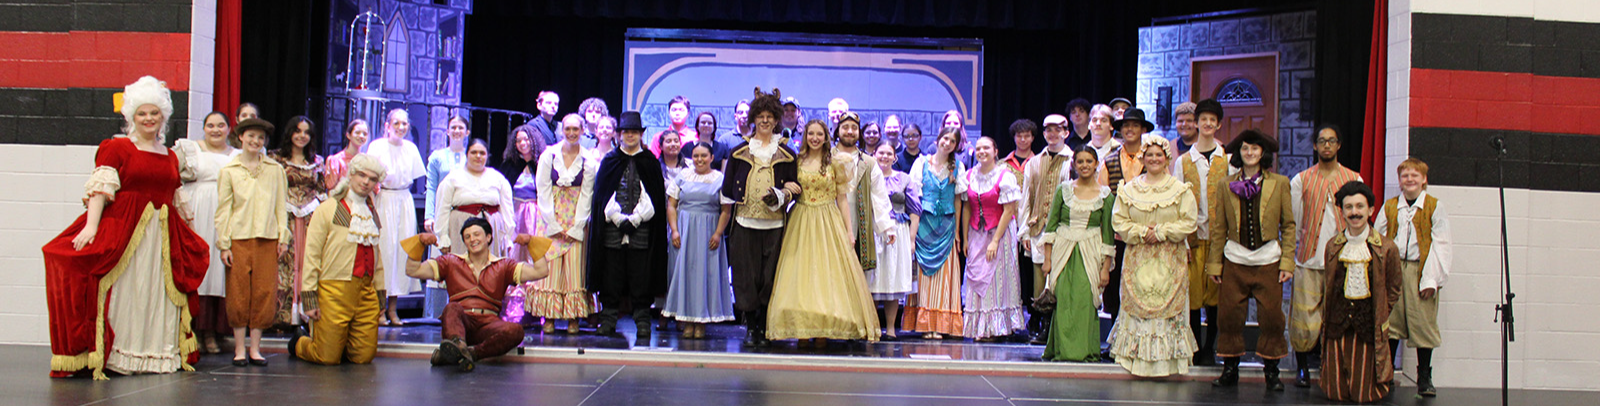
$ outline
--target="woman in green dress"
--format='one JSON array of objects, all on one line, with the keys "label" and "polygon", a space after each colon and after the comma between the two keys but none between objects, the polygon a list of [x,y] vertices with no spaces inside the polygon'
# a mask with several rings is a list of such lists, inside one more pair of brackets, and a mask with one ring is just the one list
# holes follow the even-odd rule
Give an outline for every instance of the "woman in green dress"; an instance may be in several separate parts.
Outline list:
[{"label": "woman in green dress", "polygon": [[1095,362],[1100,360],[1100,335],[1098,311],[1102,291],[1107,284],[1113,255],[1113,232],[1110,222],[1115,200],[1109,188],[1098,183],[1095,177],[1099,161],[1094,148],[1082,148],[1073,154],[1073,181],[1060,185],[1049,211],[1041,250],[1045,258],[1044,267],[1049,270],[1042,298],[1054,295],[1056,305],[1043,359],[1051,361]]}]

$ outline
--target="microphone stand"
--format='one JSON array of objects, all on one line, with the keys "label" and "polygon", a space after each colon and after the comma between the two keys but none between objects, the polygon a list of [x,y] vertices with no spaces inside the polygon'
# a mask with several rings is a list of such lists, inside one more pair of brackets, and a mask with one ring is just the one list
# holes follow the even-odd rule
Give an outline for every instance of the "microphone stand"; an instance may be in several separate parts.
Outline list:
[{"label": "microphone stand", "polygon": [[1503,302],[1495,307],[1502,329],[1502,406],[1509,406],[1509,343],[1515,341],[1513,302],[1516,295],[1512,292],[1508,250],[1507,227],[1507,221],[1505,211],[1505,194],[1504,163],[1508,152],[1501,137],[1495,137],[1491,142],[1497,153],[1497,161],[1499,173],[1499,183],[1498,188],[1500,203],[1501,243],[1503,279],[1502,284],[1504,296]]}]

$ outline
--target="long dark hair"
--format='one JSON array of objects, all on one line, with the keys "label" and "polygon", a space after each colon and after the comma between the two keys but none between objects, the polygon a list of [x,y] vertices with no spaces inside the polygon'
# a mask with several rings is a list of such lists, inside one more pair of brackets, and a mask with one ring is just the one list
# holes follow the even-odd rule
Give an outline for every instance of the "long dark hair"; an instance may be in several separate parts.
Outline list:
[{"label": "long dark hair", "polygon": [[937,140],[943,138],[947,135],[952,135],[955,140],[952,151],[946,155],[946,162],[953,177],[956,173],[958,159],[956,158],[955,153],[961,150],[963,139],[962,130],[958,127],[942,127],[936,140],[935,150],[932,155],[936,155],[940,153],[937,146]]},{"label": "long dark hair", "polygon": [[[524,124],[512,129],[507,135],[507,143],[502,155],[502,162],[508,165],[513,162],[522,161],[521,155],[516,146],[517,141],[516,137],[519,132],[527,134],[530,139],[530,146],[532,159],[526,161],[527,165],[534,166],[537,162],[546,147],[542,138],[532,125],[528,124]],[[514,174],[508,174],[508,179],[517,175]]]},{"label": "long dark hair", "polygon": [[302,150],[304,157],[308,163],[314,162],[317,156],[316,152],[320,150],[320,141],[321,137],[314,122],[304,115],[300,115],[291,118],[283,128],[282,135],[276,140],[276,154],[283,159],[290,159],[293,155],[294,143],[292,137],[298,129],[299,124],[304,123],[308,126],[308,131],[310,140]]}]

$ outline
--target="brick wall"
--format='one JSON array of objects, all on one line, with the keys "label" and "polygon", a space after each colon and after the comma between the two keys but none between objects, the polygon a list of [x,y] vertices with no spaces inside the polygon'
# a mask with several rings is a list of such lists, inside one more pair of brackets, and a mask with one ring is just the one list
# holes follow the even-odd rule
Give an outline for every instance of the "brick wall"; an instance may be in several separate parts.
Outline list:
[{"label": "brick wall", "polygon": [[[1169,86],[1172,90],[1172,107],[1190,100],[1190,58],[1273,52],[1279,53],[1278,112],[1277,132],[1280,143],[1279,173],[1293,175],[1312,164],[1312,134],[1315,124],[1311,116],[1315,77],[1315,39],[1317,18],[1314,11],[1298,11],[1271,15],[1199,21],[1141,28],[1139,32],[1140,48],[1135,104],[1158,123],[1175,121],[1174,117],[1156,118],[1159,89]],[[1176,132],[1158,129],[1170,139],[1176,139]]]},{"label": "brick wall", "polygon": [[1439,386],[1498,387],[1500,383],[1500,325],[1494,322],[1493,307],[1501,301],[1500,208],[1497,190],[1501,168],[1489,139],[1503,136],[1508,149],[1504,168],[1511,282],[1517,294],[1517,341],[1510,346],[1510,385],[1514,388],[1581,390],[1600,390],[1593,377],[1600,373],[1600,323],[1582,316],[1600,304],[1589,288],[1599,281],[1600,241],[1591,237],[1600,219],[1600,127],[1600,103],[1592,102],[1600,84],[1600,14],[1588,0],[1539,0],[1520,2],[1476,0],[1395,0],[1391,4],[1387,162],[1391,169],[1408,155],[1430,162],[1430,193],[1440,197],[1451,215],[1456,255],[1447,287],[1441,291],[1440,325],[1445,343],[1435,354],[1435,381]]}]

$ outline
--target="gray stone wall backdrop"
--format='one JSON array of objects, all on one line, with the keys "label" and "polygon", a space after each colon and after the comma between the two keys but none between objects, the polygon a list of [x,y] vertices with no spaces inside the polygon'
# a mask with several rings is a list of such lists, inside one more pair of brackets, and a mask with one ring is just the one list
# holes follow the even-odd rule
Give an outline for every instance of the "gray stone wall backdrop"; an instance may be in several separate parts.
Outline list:
[{"label": "gray stone wall backdrop", "polygon": [[[1280,143],[1278,172],[1291,177],[1313,163],[1312,143],[1315,120],[1311,114],[1314,110],[1316,18],[1315,11],[1299,11],[1269,15],[1187,22],[1140,28],[1139,33],[1139,58],[1135,104],[1159,123],[1164,121],[1154,117],[1160,88],[1172,87],[1173,106],[1190,100],[1190,59],[1200,57],[1276,52],[1279,56],[1277,135]],[[1171,139],[1177,138],[1176,132],[1158,127],[1161,134]],[[1168,116],[1164,122],[1173,123],[1175,118]]]},{"label": "gray stone wall backdrop", "polygon": [[[416,103],[460,105],[460,83],[465,17],[472,9],[472,0],[335,0],[331,8],[327,90],[330,95],[344,95],[347,82],[360,79],[346,76],[346,66],[349,59],[350,23],[361,12],[373,12],[381,18],[387,29],[398,15],[406,27],[406,50],[409,57],[405,67],[409,81],[406,92],[390,91],[373,83],[380,73],[369,74],[369,87],[380,92],[382,97]],[[455,112],[450,108],[413,104],[408,107],[415,141],[425,159],[432,149],[446,145],[447,119]],[[324,144],[330,152],[343,145],[342,127],[346,120],[343,101],[329,107]],[[381,123],[384,111],[399,105],[385,105],[381,108],[365,109],[356,113],[374,123],[372,138],[382,137]],[[373,38],[386,38],[388,33],[374,33]]]}]

